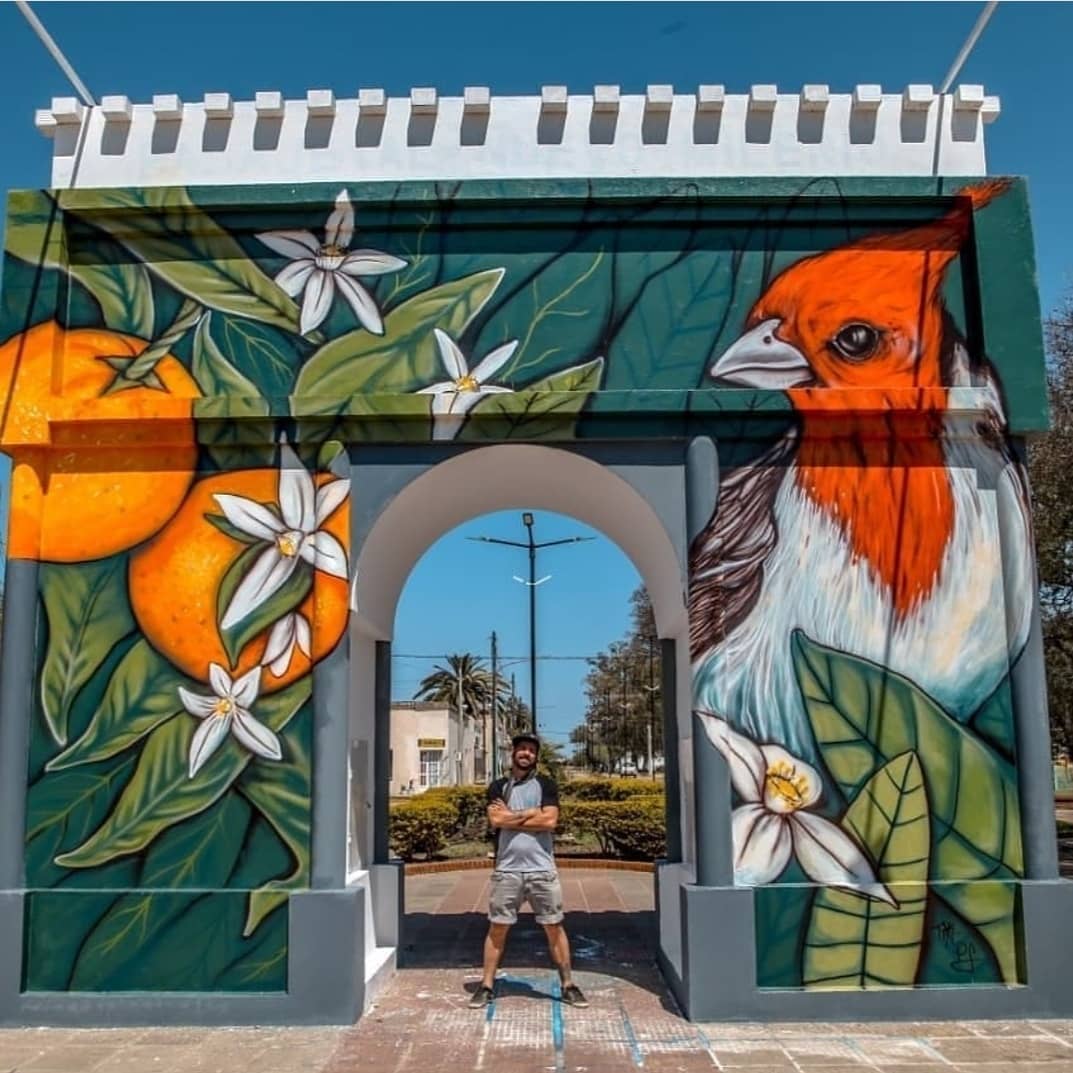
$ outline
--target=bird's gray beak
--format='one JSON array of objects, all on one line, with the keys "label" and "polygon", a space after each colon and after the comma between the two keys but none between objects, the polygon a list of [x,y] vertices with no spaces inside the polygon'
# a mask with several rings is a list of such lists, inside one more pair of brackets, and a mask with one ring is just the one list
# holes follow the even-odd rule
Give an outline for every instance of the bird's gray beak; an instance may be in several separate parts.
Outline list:
[{"label": "bird's gray beak", "polygon": [[709,371],[712,378],[747,387],[782,389],[806,385],[812,382],[812,372],[803,354],[796,348],[780,339],[775,333],[782,321],[769,318],[737,339],[716,361]]}]

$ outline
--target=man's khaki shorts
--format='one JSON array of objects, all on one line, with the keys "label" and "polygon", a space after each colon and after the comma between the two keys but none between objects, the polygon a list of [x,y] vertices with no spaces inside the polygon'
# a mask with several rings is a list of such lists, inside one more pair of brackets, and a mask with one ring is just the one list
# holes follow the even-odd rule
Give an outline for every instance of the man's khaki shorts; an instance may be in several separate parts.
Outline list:
[{"label": "man's khaki shorts", "polygon": [[517,922],[518,912],[524,902],[528,902],[532,908],[537,924],[556,924],[564,920],[562,890],[558,875],[556,871],[534,872],[509,872],[496,869],[492,872],[489,908],[489,919],[491,923],[511,925]]}]

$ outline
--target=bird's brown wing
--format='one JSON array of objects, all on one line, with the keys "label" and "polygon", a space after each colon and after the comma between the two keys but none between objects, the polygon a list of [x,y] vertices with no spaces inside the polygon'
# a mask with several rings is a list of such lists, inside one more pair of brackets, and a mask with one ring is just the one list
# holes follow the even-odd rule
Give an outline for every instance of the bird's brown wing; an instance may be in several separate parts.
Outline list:
[{"label": "bird's brown wing", "polygon": [[797,431],[790,430],[754,460],[721,476],[718,502],[712,518],[694,540],[690,549],[689,609],[691,658],[696,661],[722,642],[751,611],[762,588],[765,562],[778,540],[774,508],[776,494],[797,448]]}]

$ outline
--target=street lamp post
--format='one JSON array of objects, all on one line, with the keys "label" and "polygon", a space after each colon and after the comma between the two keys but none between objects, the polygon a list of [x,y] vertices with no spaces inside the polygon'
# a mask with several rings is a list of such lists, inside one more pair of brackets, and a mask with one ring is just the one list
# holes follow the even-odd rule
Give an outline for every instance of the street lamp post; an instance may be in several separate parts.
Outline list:
[{"label": "street lamp post", "polygon": [[536,734],[538,725],[537,712],[536,618],[536,587],[549,579],[551,574],[537,581],[536,576],[536,552],[540,549],[554,546],[579,543],[594,539],[590,537],[576,537],[540,542],[535,542],[533,533],[534,515],[527,511],[522,513],[522,520],[527,532],[526,543],[490,537],[470,537],[471,540],[522,548],[528,551],[529,579],[514,578],[527,585],[529,590],[529,636],[531,732]]}]

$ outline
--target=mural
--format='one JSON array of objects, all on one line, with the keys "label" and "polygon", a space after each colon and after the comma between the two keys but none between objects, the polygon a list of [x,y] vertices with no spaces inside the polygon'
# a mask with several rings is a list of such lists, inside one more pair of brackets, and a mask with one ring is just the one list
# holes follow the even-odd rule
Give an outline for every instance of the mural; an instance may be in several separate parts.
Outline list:
[{"label": "mural", "polygon": [[1026,637],[1033,570],[1021,480],[1008,443],[999,378],[972,343],[975,289],[960,255],[976,212],[1002,212],[1002,184],[973,187],[943,215],[929,200],[863,216],[835,183],[812,183],[779,200],[721,211],[691,186],[651,201],[591,197],[519,206],[508,227],[495,200],[469,199],[458,186],[303,188],[294,195],[176,189],[14,193],[9,204],[0,326],[0,446],[13,462],[8,559],[38,563],[37,655],[25,854],[27,990],[285,990],[288,893],[310,886],[316,665],[340,657],[352,579],[350,448],[372,443],[438,443],[715,436],[724,470],[717,512],[692,549],[690,606],[697,703],[733,774],[738,882],[757,884],[757,962],[764,985],[861,987],[1020,979],[1018,877],[1022,871],[1008,671]]},{"label": "mural", "polygon": [[[756,300],[741,333],[710,368],[714,380],[786,391],[798,420],[755,459],[724,476],[717,512],[692,546],[690,619],[696,695],[707,734],[728,761],[737,798],[733,831],[738,883],[810,882],[827,887],[761,891],[762,920],[777,924],[775,936],[760,926],[760,978],[772,986],[865,987],[1022,980],[1016,879],[1023,871],[1007,675],[1028,637],[1035,584],[1024,475],[1009,446],[999,384],[987,361],[971,353],[943,303],[945,275],[968,236],[971,217],[961,206],[936,221],[908,230],[871,236],[801,260],[778,275]],[[975,389],[979,408],[970,427],[952,399],[958,389]],[[998,182],[970,190],[972,206],[980,210],[1006,188]]]}]

